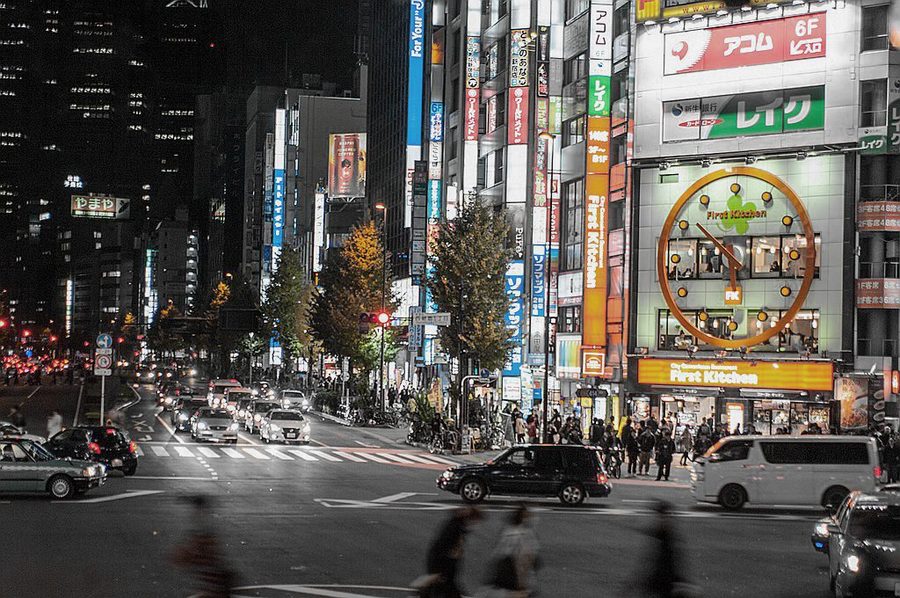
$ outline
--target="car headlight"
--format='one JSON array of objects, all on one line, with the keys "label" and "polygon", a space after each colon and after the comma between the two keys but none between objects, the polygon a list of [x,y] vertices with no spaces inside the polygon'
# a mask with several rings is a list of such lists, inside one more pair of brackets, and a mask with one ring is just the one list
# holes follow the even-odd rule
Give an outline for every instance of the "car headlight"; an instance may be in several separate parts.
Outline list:
[{"label": "car headlight", "polygon": [[454,473],[450,470],[446,470],[441,474],[441,478],[448,480],[452,479],[454,477]]},{"label": "car headlight", "polygon": [[190,372],[190,376],[197,376],[198,373],[196,369],[191,369]]},{"label": "car headlight", "polygon": [[258,394],[259,394],[257,390],[252,390],[251,393],[252,396],[258,396]]},{"label": "car headlight", "polygon": [[858,573],[860,570],[861,560],[859,556],[851,553],[845,557],[845,563],[848,570],[853,573]]},{"label": "car headlight", "polygon": [[204,422],[200,421],[202,422],[198,422],[197,427],[198,430],[203,430],[208,428],[208,425]]},{"label": "car headlight", "polygon": [[245,410],[241,409],[242,410],[239,410],[237,414],[239,418],[244,418],[246,414]]},{"label": "car headlight", "polygon": [[284,408],[289,408],[290,406],[290,402],[288,399],[284,399],[282,402],[283,409]]},{"label": "car headlight", "polygon": [[817,536],[826,537],[830,535],[828,531],[828,524],[824,522],[820,522],[815,525],[815,529],[814,531]]},{"label": "car headlight", "polygon": [[280,432],[281,430],[281,428],[276,424],[270,424],[269,427],[270,432]]},{"label": "car headlight", "polygon": [[259,414],[255,414],[253,419],[255,420],[253,421],[260,422],[261,420],[261,415]]},{"label": "car headlight", "polygon": [[239,429],[239,425],[237,422],[233,422],[229,427],[229,430],[233,431],[237,431]]},{"label": "car headlight", "polygon": [[81,471],[81,475],[84,477],[92,477],[94,474],[95,476],[94,471],[95,471],[93,467],[86,467]]},{"label": "car headlight", "polygon": [[229,404],[226,408],[229,412],[233,413],[235,411],[236,407],[233,405]]},{"label": "car headlight", "polygon": [[309,403],[308,399],[303,399],[301,405],[304,407],[309,407]]},{"label": "car headlight", "polygon": [[188,419],[188,418],[187,414],[183,413],[180,413],[178,416],[179,421],[187,421]]}]

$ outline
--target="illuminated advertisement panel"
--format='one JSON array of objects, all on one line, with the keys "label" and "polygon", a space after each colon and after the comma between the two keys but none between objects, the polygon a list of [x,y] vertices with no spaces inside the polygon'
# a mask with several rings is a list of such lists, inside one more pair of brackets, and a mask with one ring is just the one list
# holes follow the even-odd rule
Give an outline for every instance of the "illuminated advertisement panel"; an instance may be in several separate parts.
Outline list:
[{"label": "illuminated advertisement panel", "polygon": [[313,254],[312,258],[313,264],[313,272],[320,272],[322,269],[322,254],[325,244],[325,194],[318,191],[315,195],[314,213],[313,246]]},{"label": "illuminated advertisement panel", "polygon": [[608,190],[608,175],[588,175],[586,180],[585,203],[583,309],[584,313],[582,342],[583,346],[591,348],[606,346],[607,262]]},{"label": "illuminated advertisement panel", "polygon": [[[659,21],[663,19],[691,17],[695,15],[714,14],[723,10],[728,10],[730,4],[725,0],[642,0],[636,7],[635,22]],[[767,8],[790,3],[794,0],[750,0],[745,3],[751,7]]]},{"label": "illuminated advertisement panel", "polygon": [[826,12],[813,15],[806,15],[776,20],[763,21],[674,33],[665,35],[664,54],[664,74],[668,75],[774,63],[822,57],[826,56]]},{"label": "illuminated advertisement panel", "polygon": [[517,87],[509,89],[508,109],[507,112],[509,121],[507,142],[511,145],[527,144],[528,138],[529,93],[529,87]]},{"label": "illuminated advertisement panel", "polygon": [[80,218],[107,219],[128,219],[130,211],[130,200],[102,195],[74,195],[71,197],[70,212],[70,216]]},{"label": "illuminated advertisement panel", "polygon": [[285,191],[285,171],[282,169],[275,169],[273,176],[273,218],[272,241],[273,247],[281,247],[283,243],[283,234],[285,215],[284,195]]},{"label": "illuminated advertisement panel", "polygon": [[366,171],[366,133],[349,133],[347,134],[333,134],[329,136],[328,194],[332,198],[348,198],[363,197],[365,193]]},{"label": "illuminated advertisement panel", "polygon": [[466,41],[466,67],[464,121],[464,141],[473,141],[478,139],[478,132],[480,101],[480,36],[467,36]]},{"label": "illuminated advertisement panel", "polygon": [[860,201],[857,205],[857,228],[860,231],[871,232],[900,232],[900,202],[890,201]]},{"label": "illuminated advertisement panel", "polygon": [[529,52],[530,34],[529,29],[518,29],[510,32],[509,87],[523,87],[528,85]]},{"label": "illuminated advertisement panel", "polygon": [[425,15],[425,0],[411,0],[410,7],[408,68],[407,146],[420,146],[421,142],[423,99],[423,86]]},{"label": "illuminated advertisement panel", "polygon": [[524,318],[524,303],[523,299],[524,285],[524,262],[520,260],[515,260],[510,262],[505,279],[505,291],[510,302],[504,318],[506,326],[511,332],[511,339],[513,346],[509,354],[502,373],[504,377],[517,377],[521,375],[521,367],[523,360],[522,342]]}]

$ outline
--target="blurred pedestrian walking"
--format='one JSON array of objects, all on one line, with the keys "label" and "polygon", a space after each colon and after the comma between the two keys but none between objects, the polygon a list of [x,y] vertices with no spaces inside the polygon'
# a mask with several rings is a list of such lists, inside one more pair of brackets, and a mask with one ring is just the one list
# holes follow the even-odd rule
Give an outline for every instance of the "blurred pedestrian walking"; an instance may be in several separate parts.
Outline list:
[{"label": "blurred pedestrian walking", "polygon": [[187,540],[175,550],[172,559],[175,564],[185,569],[195,577],[198,589],[193,595],[198,598],[226,598],[231,596],[236,583],[236,573],[228,567],[222,554],[218,539],[209,520],[211,505],[207,497],[199,495],[189,499],[193,509],[190,520],[194,526]]},{"label": "blurred pedestrian walking", "polygon": [[419,590],[419,598],[461,598],[462,592],[457,578],[464,549],[465,537],[472,525],[481,519],[481,513],[475,507],[467,507],[456,510],[449,520],[444,523],[427,553],[427,573],[413,582],[413,587]]},{"label": "blurred pedestrian walking", "polygon": [[47,426],[47,439],[51,438],[62,430],[63,423],[63,419],[61,415],[57,410],[53,410],[48,417]]},{"label": "blurred pedestrian walking", "polygon": [[649,569],[642,569],[640,577],[645,580],[645,584],[643,596],[649,598],[686,598],[699,595],[697,589],[686,582],[678,560],[677,541],[672,524],[671,505],[664,501],[659,501],[654,508],[657,514],[657,519],[650,534],[653,542],[649,552],[650,556],[649,562],[645,562]]},{"label": "blurred pedestrian walking", "polygon": [[493,556],[492,566],[487,585],[478,591],[477,598],[526,598],[535,595],[536,584],[535,573],[539,563],[537,539],[530,525],[531,514],[524,505],[519,505],[509,518],[508,526],[503,530]]}]

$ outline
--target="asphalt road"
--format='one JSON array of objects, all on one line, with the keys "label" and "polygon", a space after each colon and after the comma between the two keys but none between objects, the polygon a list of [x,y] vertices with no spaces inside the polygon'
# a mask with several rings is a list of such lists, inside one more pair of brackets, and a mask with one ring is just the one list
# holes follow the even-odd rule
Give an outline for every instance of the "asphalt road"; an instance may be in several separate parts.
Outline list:
[{"label": "asphalt road", "polygon": [[[22,597],[89,596],[190,596],[191,577],[170,563],[173,551],[197,522],[183,498],[200,493],[210,496],[216,505],[210,520],[243,587],[240,596],[409,596],[402,589],[423,572],[425,549],[438,526],[460,502],[456,497],[438,492],[433,482],[444,466],[427,453],[395,443],[385,432],[347,428],[313,416],[313,444],[308,447],[269,447],[243,434],[238,446],[197,445],[185,434],[173,435],[144,387],[140,392],[146,399],[127,410],[130,432],[143,453],[136,477],[111,477],[105,486],[76,501],[57,502],[44,497],[0,496],[0,519],[7,548],[0,553],[0,595]],[[639,596],[652,545],[646,533],[653,522],[652,501],[661,497],[675,504],[680,567],[685,577],[703,588],[702,596],[827,597],[826,559],[812,550],[808,536],[817,511],[749,510],[736,516],[694,505],[684,484],[621,480],[610,498],[589,500],[583,508],[564,508],[554,499],[526,501],[536,511],[535,525],[543,565],[538,575],[540,596]],[[471,595],[487,573],[491,551],[513,500],[494,497],[485,504],[486,518],[468,538],[462,576]],[[48,408],[72,404],[72,389],[45,387],[32,396]],[[10,400],[0,395],[0,410]]]}]

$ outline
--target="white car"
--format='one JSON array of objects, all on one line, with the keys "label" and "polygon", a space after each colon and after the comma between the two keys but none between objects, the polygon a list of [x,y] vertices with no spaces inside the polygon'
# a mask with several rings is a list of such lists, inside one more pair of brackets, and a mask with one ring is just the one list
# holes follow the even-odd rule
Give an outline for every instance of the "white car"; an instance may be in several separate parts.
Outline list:
[{"label": "white car", "polygon": [[0,424],[0,438],[9,438],[29,440],[40,444],[46,443],[46,438],[36,435],[27,433],[24,429],[18,427],[8,422],[2,421]]},{"label": "white car", "polygon": [[299,410],[276,409],[268,412],[262,419],[259,426],[261,439],[266,443],[275,442],[281,442],[288,443],[295,442],[308,444],[310,440],[310,427],[309,423]]},{"label": "white car", "polygon": [[232,379],[214,379],[209,382],[207,396],[208,402],[211,407],[224,407],[224,399],[226,390],[232,388],[239,388],[242,386],[239,381]]},{"label": "white car", "polygon": [[281,394],[282,407],[286,409],[298,409],[305,413],[310,410],[311,404],[305,393],[298,390],[283,390]]}]

